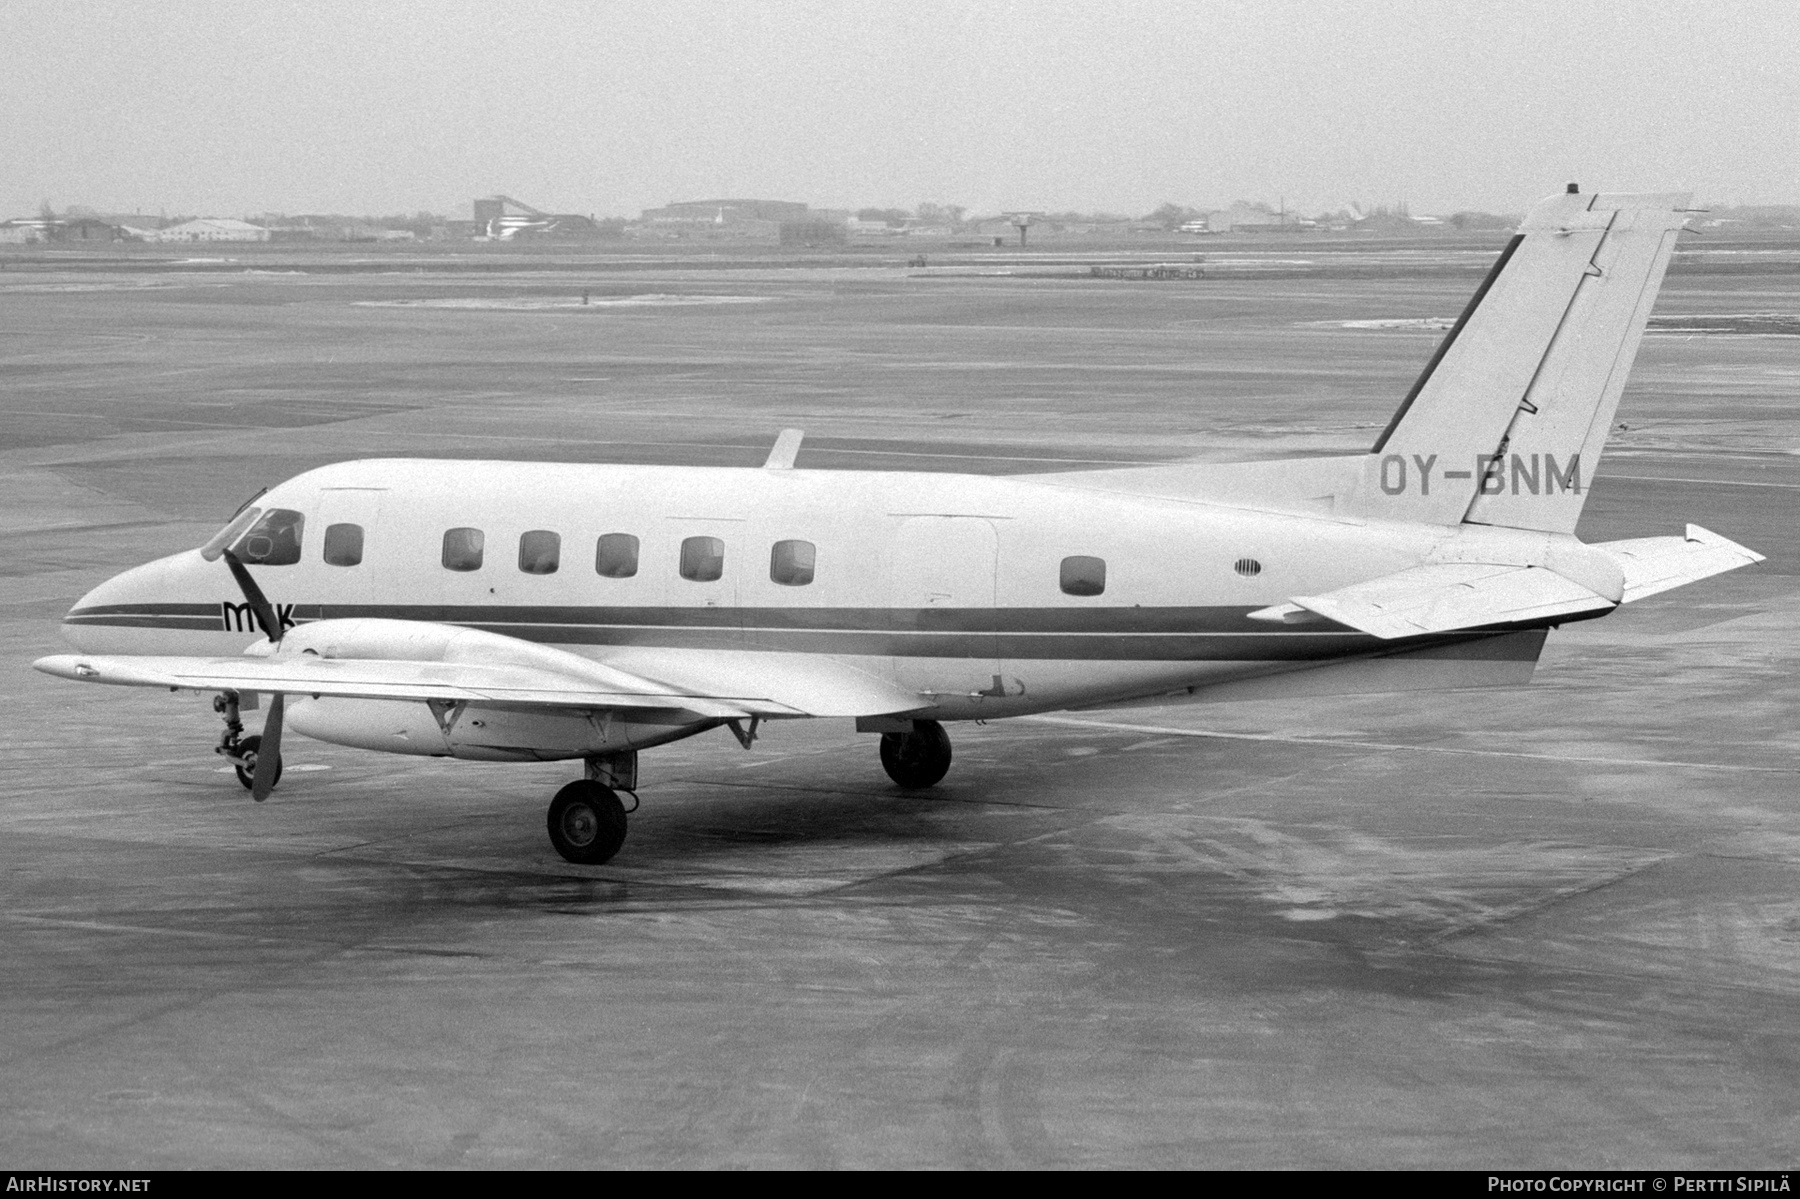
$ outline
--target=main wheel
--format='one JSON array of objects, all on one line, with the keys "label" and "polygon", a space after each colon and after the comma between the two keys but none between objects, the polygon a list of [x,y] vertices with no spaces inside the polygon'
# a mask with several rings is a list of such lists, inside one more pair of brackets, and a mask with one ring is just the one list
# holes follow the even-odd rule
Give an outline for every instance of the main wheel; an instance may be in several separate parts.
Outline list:
[{"label": "main wheel", "polygon": [[[240,755],[246,760],[243,764],[234,764],[236,777],[246,790],[252,789],[254,782],[254,774],[257,756],[262,737],[258,734],[243,738],[239,744]],[[281,776],[283,765],[279,755],[276,760],[274,780],[277,784]]]},{"label": "main wheel", "polygon": [[883,767],[893,781],[903,788],[914,789],[928,788],[941,780],[950,768],[952,752],[950,739],[939,722],[927,720],[917,720],[911,733],[888,733],[881,736],[880,755]]},{"label": "main wheel", "polygon": [[557,793],[548,809],[547,824],[550,839],[559,854],[573,863],[595,865],[609,861],[621,847],[627,832],[626,813],[616,793],[597,782],[584,779],[569,783]]}]

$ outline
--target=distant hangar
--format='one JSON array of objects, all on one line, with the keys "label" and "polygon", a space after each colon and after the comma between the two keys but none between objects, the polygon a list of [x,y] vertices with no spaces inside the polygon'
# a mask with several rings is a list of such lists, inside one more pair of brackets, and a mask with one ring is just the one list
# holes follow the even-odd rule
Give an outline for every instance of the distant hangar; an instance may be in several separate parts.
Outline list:
[{"label": "distant hangar", "polygon": [[477,238],[498,241],[545,239],[552,240],[593,239],[604,235],[599,223],[590,215],[548,213],[503,194],[473,200],[473,215]]}]

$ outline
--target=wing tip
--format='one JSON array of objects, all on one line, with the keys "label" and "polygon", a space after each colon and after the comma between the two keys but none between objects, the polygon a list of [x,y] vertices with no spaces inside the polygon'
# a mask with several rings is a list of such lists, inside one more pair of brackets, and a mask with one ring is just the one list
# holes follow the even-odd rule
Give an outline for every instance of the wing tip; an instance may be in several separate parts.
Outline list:
[{"label": "wing tip", "polygon": [[1687,523],[1684,536],[1686,541],[1706,545],[1712,547],[1736,552],[1748,559],[1748,564],[1766,561],[1766,556],[1743,545],[1694,523]]}]

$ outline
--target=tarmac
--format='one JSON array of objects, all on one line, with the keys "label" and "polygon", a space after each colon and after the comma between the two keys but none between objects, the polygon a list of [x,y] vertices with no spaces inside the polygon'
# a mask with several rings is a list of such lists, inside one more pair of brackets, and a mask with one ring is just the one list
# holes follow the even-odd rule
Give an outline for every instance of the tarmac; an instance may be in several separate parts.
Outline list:
[{"label": "tarmac", "polygon": [[[256,488],[325,461],[381,454],[757,465],[780,427],[807,428],[800,466],[1005,472],[1366,449],[1478,278],[1468,272],[1140,281],[859,264],[637,261],[595,274],[311,271],[305,257],[157,273],[74,260],[0,266],[0,865],[0,1160],[19,1170],[235,1167],[1146,1167],[1787,1168],[1800,1141],[1800,732],[1795,338],[1754,333],[1670,332],[1647,336],[1580,531],[1590,541],[1712,527],[1770,560],[1554,633],[1529,688],[1091,712],[953,728],[955,765],[932,793],[898,793],[847,720],[769,726],[749,753],[721,731],[644,754],[642,804],[620,857],[596,869],[563,863],[544,836],[544,804],[572,770],[386,757],[290,738],[281,789],[257,806],[209,751],[219,730],[205,697],[71,685],[30,672],[72,600],[112,572],[201,542]],[[1800,312],[1800,273],[1710,274],[1689,267],[1665,287],[1657,316]]]}]

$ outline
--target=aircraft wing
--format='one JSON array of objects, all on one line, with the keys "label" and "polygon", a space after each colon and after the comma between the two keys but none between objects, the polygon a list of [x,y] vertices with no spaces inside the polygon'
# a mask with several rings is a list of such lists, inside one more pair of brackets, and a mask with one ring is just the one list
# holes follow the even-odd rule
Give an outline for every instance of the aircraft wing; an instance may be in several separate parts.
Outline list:
[{"label": "aircraft wing", "polygon": [[1493,564],[1447,563],[1419,566],[1317,596],[1294,596],[1291,603],[1257,611],[1252,618],[1293,623],[1309,612],[1385,640],[1559,617],[1602,613],[1615,607],[1614,602],[1549,570],[1537,567]]},{"label": "aircraft wing", "polygon": [[1593,547],[1609,554],[1620,566],[1626,576],[1622,602],[1627,603],[1708,577],[1764,560],[1764,556],[1697,525],[1688,524],[1684,536],[1667,536],[1598,543]]},{"label": "aircraft wing", "polygon": [[650,689],[631,691],[600,689],[578,679],[527,666],[388,660],[337,660],[303,654],[284,654],[273,658],[61,655],[39,659],[33,667],[45,673],[78,681],[199,691],[228,690],[399,700],[440,700],[503,703],[513,706],[683,710],[705,717],[733,719],[756,715],[803,715],[782,705],[740,703]]},{"label": "aircraft wing", "polygon": [[835,660],[782,652],[686,651],[645,647],[626,651],[624,661],[604,663],[554,648],[490,632],[432,623],[369,619],[311,621],[290,631],[278,647],[259,641],[241,656],[199,657],[116,655],[60,655],[37,660],[36,670],[77,681],[201,691],[228,690],[396,700],[445,700],[550,708],[666,710],[707,718],[887,715],[927,707],[924,697]]}]

